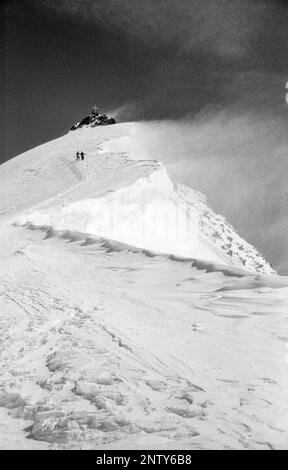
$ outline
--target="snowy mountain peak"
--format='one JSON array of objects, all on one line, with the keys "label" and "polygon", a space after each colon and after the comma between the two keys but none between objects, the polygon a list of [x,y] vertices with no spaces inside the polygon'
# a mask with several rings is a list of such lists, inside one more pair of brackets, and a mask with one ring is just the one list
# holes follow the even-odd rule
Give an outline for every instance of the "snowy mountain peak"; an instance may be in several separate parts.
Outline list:
[{"label": "snowy mountain peak", "polygon": [[[2,210],[11,216],[11,220],[22,224],[47,225],[56,230],[67,230],[85,233],[122,243],[128,246],[188,258],[202,260],[265,274],[274,274],[273,269],[258,252],[238,235],[222,216],[216,214],[208,205],[205,197],[200,193],[173,181],[163,164],[154,160],[137,160],[137,156],[129,155],[129,136],[136,126],[129,124],[123,124],[106,128],[93,128],[72,133],[32,150],[8,162],[1,167],[5,189]],[[75,161],[74,152],[84,150],[86,157],[84,161]]]},{"label": "snowy mountain peak", "polygon": [[76,123],[72,126],[71,131],[73,131],[84,127],[88,128],[90,127],[94,127],[102,125],[108,125],[115,124],[116,122],[114,118],[110,117],[105,114],[99,114],[98,111],[99,110],[97,106],[96,105],[92,107],[92,113],[87,116],[80,121]]}]

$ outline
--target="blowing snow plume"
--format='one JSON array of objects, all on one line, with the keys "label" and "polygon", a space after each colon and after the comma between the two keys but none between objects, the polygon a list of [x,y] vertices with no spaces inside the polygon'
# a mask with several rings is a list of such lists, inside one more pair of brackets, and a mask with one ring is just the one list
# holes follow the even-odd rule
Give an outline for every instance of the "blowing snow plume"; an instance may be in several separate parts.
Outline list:
[{"label": "blowing snow plume", "polygon": [[204,192],[213,208],[227,217],[246,239],[257,247],[271,260],[274,267],[284,274],[288,272],[288,252],[286,234],[288,229],[287,212],[287,197],[288,193],[286,177],[288,170],[288,144],[287,127],[283,118],[274,116],[263,118],[253,113],[237,115],[223,112],[202,117],[197,120],[169,121],[162,121],[143,123],[137,127],[137,132],[134,137],[131,152],[145,157],[158,158],[166,164],[171,173],[179,182]]},{"label": "blowing snow plume", "polygon": [[[193,117],[207,106],[218,109],[229,108],[232,104],[250,111],[255,109],[266,113],[284,106],[284,88],[287,77],[288,42],[287,37],[287,7],[284,2],[273,0],[188,0],[122,0],[21,0],[5,0],[6,11],[6,64],[7,116],[4,127],[5,145],[0,157],[2,161],[54,138],[70,127],[94,100],[107,110],[121,109],[116,122],[149,119],[181,119],[189,114]],[[14,133],[16,127],[18,131],[16,140]]]}]

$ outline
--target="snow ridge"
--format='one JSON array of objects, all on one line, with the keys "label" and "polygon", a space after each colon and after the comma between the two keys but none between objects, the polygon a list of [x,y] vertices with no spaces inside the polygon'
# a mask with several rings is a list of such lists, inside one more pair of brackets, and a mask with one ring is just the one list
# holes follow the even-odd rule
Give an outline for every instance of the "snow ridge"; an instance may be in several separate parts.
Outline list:
[{"label": "snow ridge", "polygon": [[40,225],[49,225],[58,230],[71,230],[94,234],[144,249],[191,258],[207,260],[232,266],[241,267],[250,271],[266,274],[274,274],[273,269],[258,252],[238,235],[222,216],[216,214],[209,207],[205,198],[202,194],[187,187],[173,183],[164,165],[160,164],[147,175],[140,177],[133,183],[117,190],[109,192],[98,198],[82,198],[74,202],[56,204],[52,207],[38,210],[23,214],[18,218],[18,222],[24,224],[28,222]]},{"label": "snow ridge", "polygon": [[[80,129],[30,151],[1,166],[0,173],[3,177],[3,199],[0,204],[0,212],[7,220],[24,224],[30,222],[36,225],[50,225],[59,230],[81,231],[144,249],[190,258],[204,260],[241,268],[263,274],[276,274],[269,263],[250,245],[241,238],[222,216],[216,214],[210,209],[204,196],[198,192],[174,182],[161,162],[150,160],[148,154],[139,161],[139,156],[129,154],[130,148],[130,135],[135,132],[135,126],[131,123]],[[80,149],[85,149],[86,157],[84,162],[75,161],[75,152]]]}]

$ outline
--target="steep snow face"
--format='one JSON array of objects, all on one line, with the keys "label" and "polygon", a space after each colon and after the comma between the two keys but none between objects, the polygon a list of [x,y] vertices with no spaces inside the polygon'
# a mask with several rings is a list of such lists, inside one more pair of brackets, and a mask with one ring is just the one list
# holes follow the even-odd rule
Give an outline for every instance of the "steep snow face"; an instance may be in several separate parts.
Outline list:
[{"label": "steep snow face", "polygon": [[170,253],[175,255],[210,260],[214,262],[231,264],[229,258],[200,233],[198,221],[199,213],[196,208],[184,200],[180,200],[179,195],[165,169],[159,169],[145,177],[140,178],[130,186],[111,192],[102,197],[85,199],[62,206],[61,204],[52,209],[34,211],[19,217],[17,221],[23,224],[30,222],[37,225],[49,225],[58,230],[71,230],[94,234],[107,239],[117,240],[126,244],[154,251]]},{"label": "steep snow face", "polygon": [[[154,251],[241,267],[250,271],[268,274],[274,273],[273,269],[255,249],[240,238],[226,221],[210,209],[204,196],[197,192],[173,182],[161,163],[147,159],[140,159],[129,154],[129,133],[133,131],[133,125],[115,125],[112,131],[100,132],[96,129],[85,129],[79,130],[31,152],[7,166],[7,171],[16,173],[19,190],[14,189],[12,197],[25,211],[15,217],[16,221],[23,224],[29,222],[40,225],[50,225],[57,229],[76,230],[119,241],[126,244]],[[84,149],[87,157],[85,162],[74,161],[74,151],[79,148]],[[22,194],[27,182],[37,190]],[[5,183],[9,185],[9,177]],[[8,194],[5,204],[6,211]],[[32,202],[37,201],[36,207]]]}]

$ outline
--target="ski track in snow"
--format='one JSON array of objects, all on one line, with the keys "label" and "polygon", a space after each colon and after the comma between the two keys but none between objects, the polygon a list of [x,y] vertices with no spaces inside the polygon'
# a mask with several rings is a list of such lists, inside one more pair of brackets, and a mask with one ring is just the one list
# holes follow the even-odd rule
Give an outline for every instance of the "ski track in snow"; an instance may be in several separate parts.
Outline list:
[{"label": "ski track in snow", "polygon": [[[9,209],[1,206],[0,233],[0,448],[101,449],[143,448],[166,449],[287,449],[288,421],[288,404],[287,399],[288,279],[239,271],[203,262],[152,253],[74,231],[58,231],[48,226],[27,225],[23,227],[11,224],[22,214],[21,197],[13,193]],[[109,137],[109,129],[103,129],[98,145],[97,160],[93,160],[95,141],[85,149],[89,155],[83,165],[68,158],[58,161],[71,175],[68,182],[57,182],[56,197],[48,184],[44,199],[39,202],[39,193],[29,195],[29,211],[102,195],[159,168],[159,162],[130,160],[126,153],[101,151]],[[84,130],[75,135],[75,150],[87,139]]]}]

